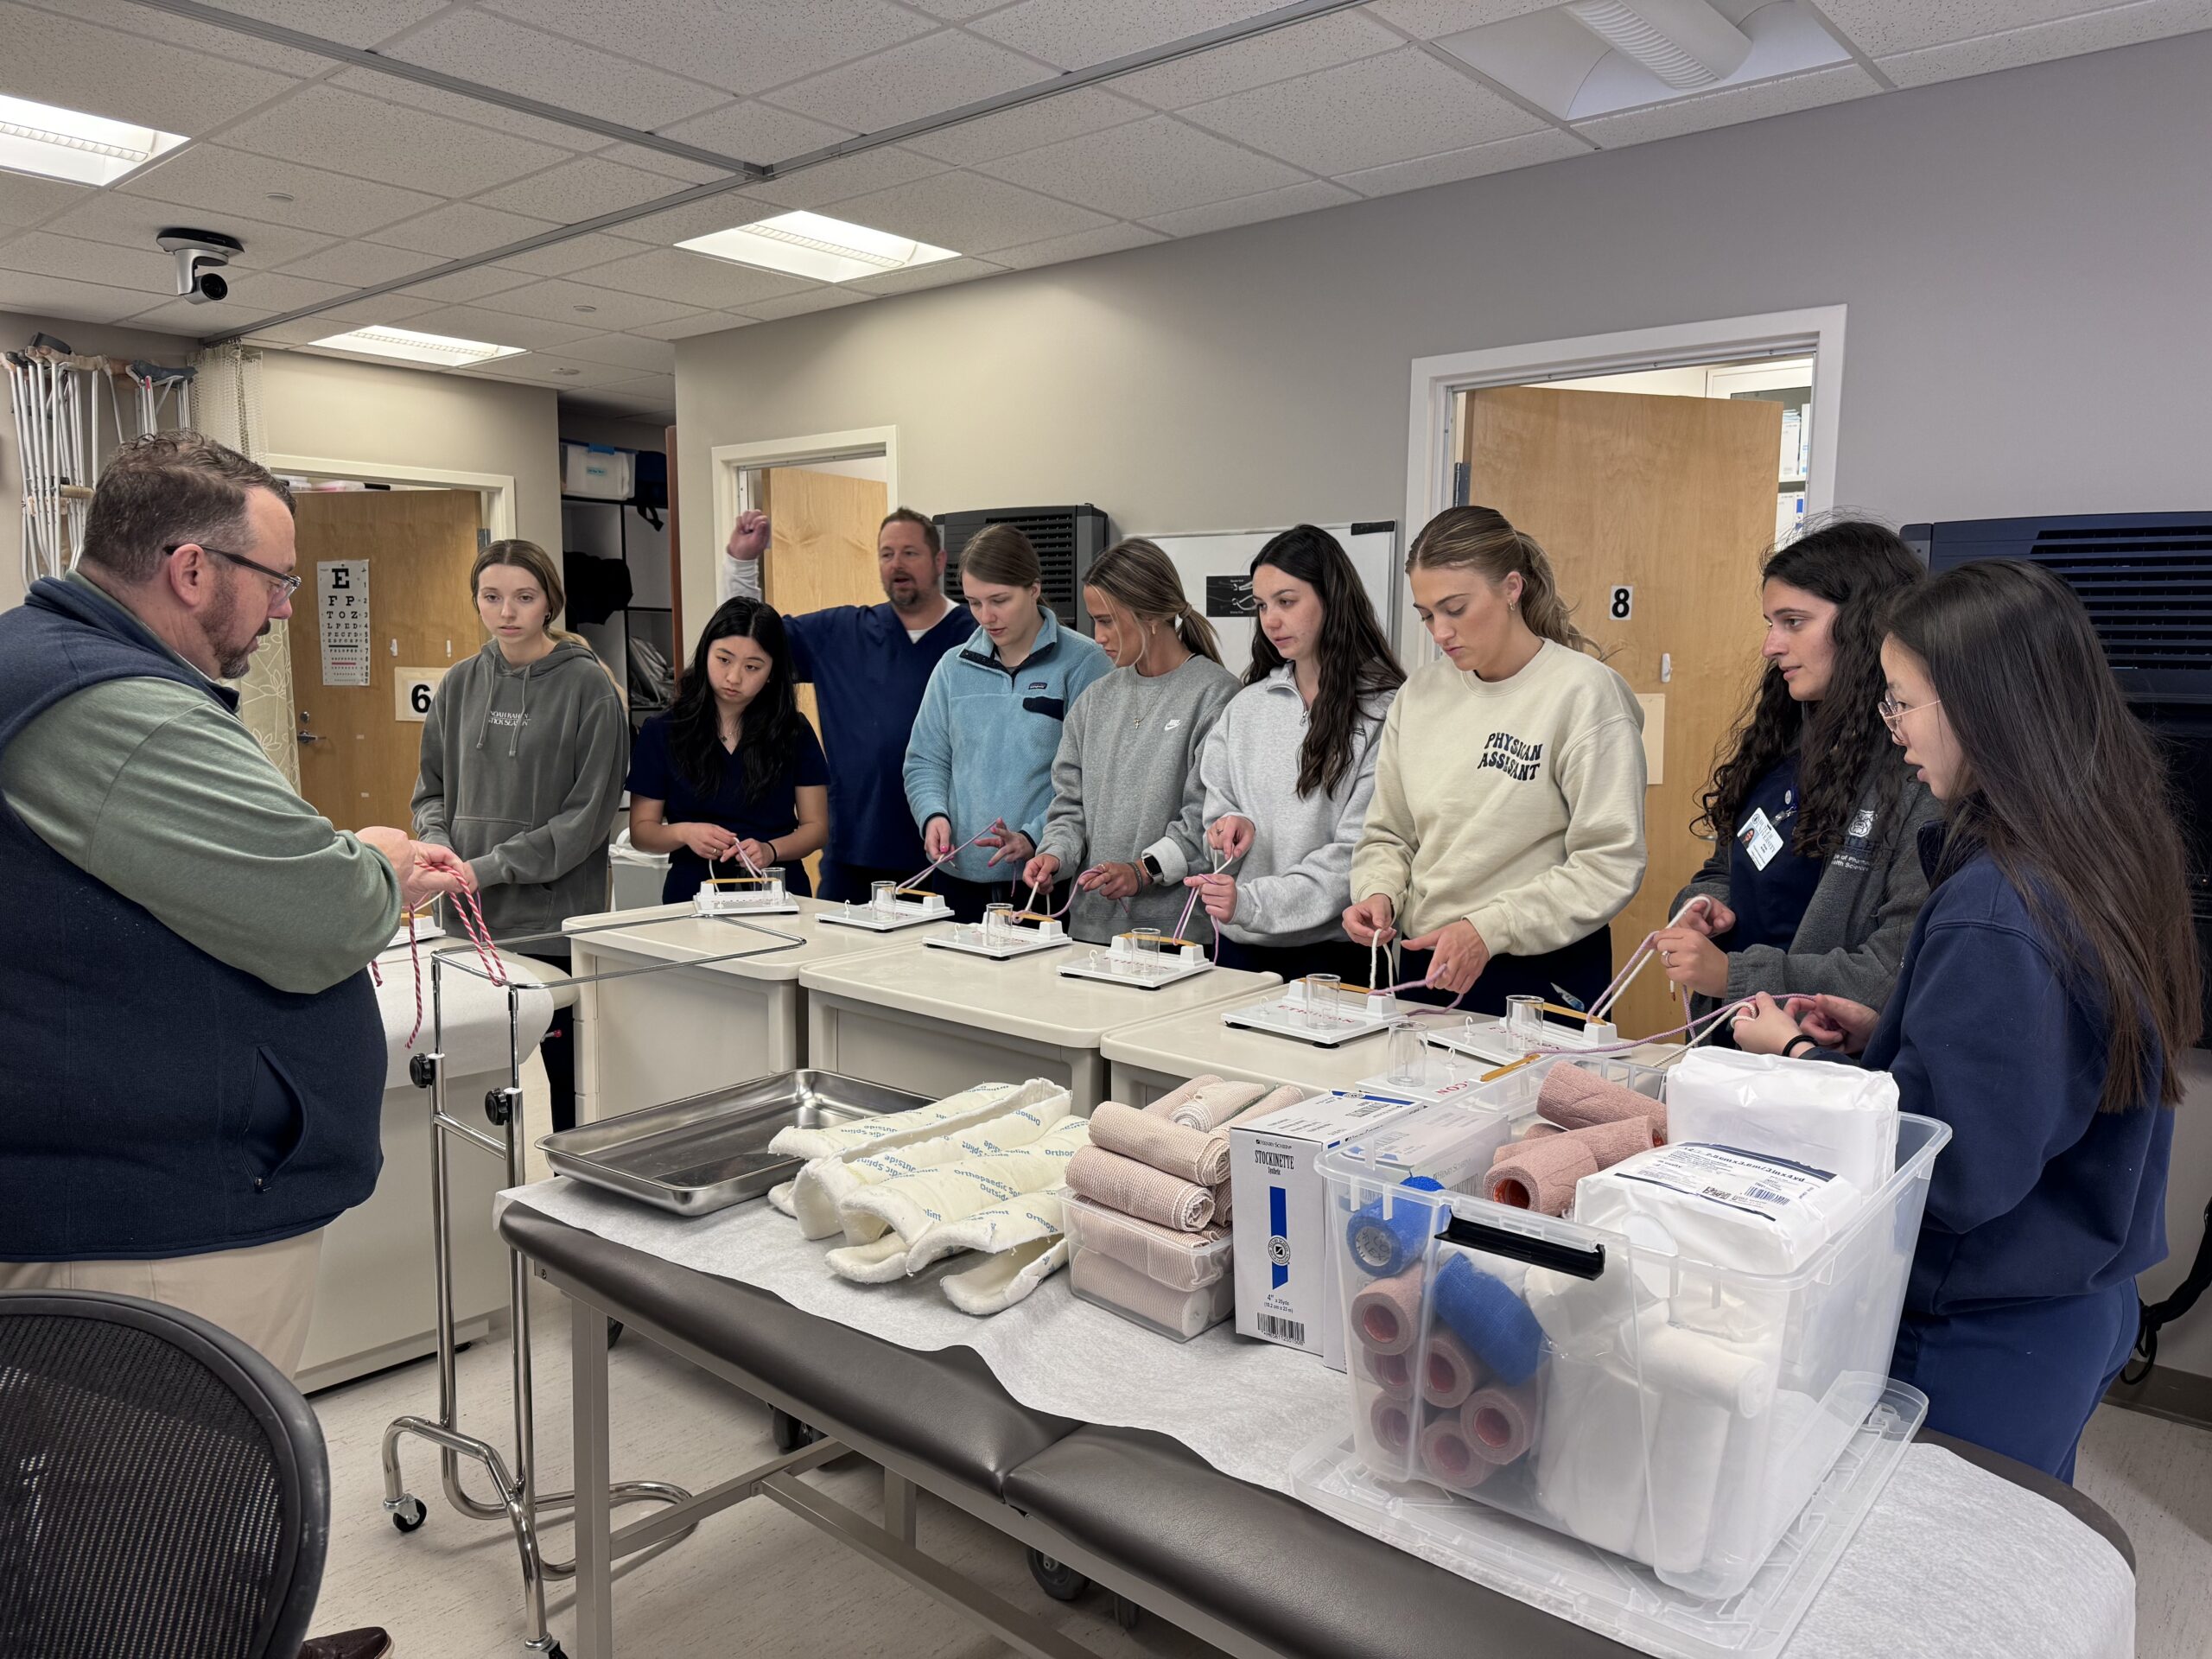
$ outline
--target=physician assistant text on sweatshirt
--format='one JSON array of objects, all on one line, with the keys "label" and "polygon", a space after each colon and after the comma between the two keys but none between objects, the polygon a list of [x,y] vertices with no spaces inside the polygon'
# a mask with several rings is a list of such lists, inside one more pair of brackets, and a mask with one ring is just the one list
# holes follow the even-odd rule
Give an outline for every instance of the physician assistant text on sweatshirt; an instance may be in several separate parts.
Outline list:
[{"label": "physician assistant text on sweatshirt", "polygon": [[1472,922],[1492,955],[1531,956],[1561,949],[1611,922],[1637,891],[1646,864],[1643,812],[1646,780],[1640,707],[1621,676],[1593,658],[1548,640],[1520,673],[1491,683],[1442,660],[1414,672],[1392,704],[1383,727],[1373,800],[1351,872],[1354,901],[1381,894],[1393,899],[1401,937],[1418,937],[1462,918]]}]

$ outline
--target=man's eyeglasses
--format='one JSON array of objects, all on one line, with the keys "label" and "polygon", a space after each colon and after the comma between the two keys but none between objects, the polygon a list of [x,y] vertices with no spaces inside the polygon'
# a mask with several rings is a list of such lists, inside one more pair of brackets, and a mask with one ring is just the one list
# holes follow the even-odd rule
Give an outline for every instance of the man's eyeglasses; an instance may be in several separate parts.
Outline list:
[{"label": "man's eyeglasses", "polygon": [[165,555],[172,555],[184,545],[197,545],[203,551],[234,565],[256,572],[277,585],[276,599],[280,601],[289,599],[302,584],[302,578],[296,575],[287,575],[241,556],[203,543],[174,543],[164,550]]},{"label": "man's eyeglasses", "polygon": [[1886,697],[1878,702],[1878,711],[1892,737],[1901,736],[1901,721],[1905,715],[1923,709],[1940,706],[1942,699],[1932,699],[1923,704],[1908,705],[1893,697]]}]

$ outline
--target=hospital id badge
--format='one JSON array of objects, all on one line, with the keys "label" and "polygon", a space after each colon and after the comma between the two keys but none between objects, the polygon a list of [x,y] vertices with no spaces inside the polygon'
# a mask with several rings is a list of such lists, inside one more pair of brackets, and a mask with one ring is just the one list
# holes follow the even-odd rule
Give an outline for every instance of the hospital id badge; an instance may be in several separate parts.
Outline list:
[{"label": "hospital id badge", "polygon": [[1738,839],[1748,853],[1756,868],[1763,872],[1783,847],[1784,840],[1763,809],[1756,809],[1739,832]]}]

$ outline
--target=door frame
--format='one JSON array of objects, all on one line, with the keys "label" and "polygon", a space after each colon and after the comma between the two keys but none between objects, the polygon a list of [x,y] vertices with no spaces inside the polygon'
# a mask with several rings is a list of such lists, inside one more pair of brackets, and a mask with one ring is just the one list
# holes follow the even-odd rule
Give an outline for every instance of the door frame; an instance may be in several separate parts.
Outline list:
[{"label": "door frame", "polygon": [[716,550],[713,590],[718,603],[724,592],[721,553],[743,507],[743,476],[747,472],[770,467],[803,465],[809,461],[862,459],[880,456],[884,463],[887,499],[893,509],[899,505],[897,427],[882,426],[771,440],[712,446],[709,449],[714,518],[709,545]]},{"label": "door frame", "polygon": [[[1455,440],[1452,410],[1456,394],[1487,386],[1516,385],[1643,370],[1707,365],[1767,356],[1810,356],[1814,359],[1812,408],[1815,430],[1806,489],[1807,515],[1833,508],[1847,306],[1834,305],[1602,334],[1422,357],[1411,360],[1404,542],[1408,549],[1428,519],[1449,503]],[[1403,645],[1427,639],[1412,606],[1409,589],[1402,588],[1397,636]],[[1421,660],[1438,657],[1431,642]]]},{"label": "door frame", "polygon": [[514,476],[435,468],[397,463],[351,461],[269,453],[259,457],[260,463],[276,474],[359,479],[365,482],[474,490],[482,499],[482,518],[493,541],[515,538],[515,499],[516,488]]}]

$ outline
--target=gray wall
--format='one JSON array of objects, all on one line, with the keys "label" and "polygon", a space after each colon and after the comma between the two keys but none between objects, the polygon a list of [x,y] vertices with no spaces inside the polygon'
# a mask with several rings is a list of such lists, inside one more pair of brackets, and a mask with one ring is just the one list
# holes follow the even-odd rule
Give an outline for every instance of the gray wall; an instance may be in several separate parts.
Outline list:
[{"label": "gray wall", "polygon": [[[1828,303],[1849,307],[1837,497],[1898,518],[2212,505],[2204,460],[2212,350],[2212,194],[2205,164],[2212,35],[2198,35],[1743,125],[1084,262],[702,337],[677,347],[688,615],[711,610],[715,562],[709,447],[887,423],[899,427],[903,497],[931,511],[1090,499],[1134,529],[1239,528],[1402,513],[1408,361],[1423,355]],[[2197,1055],[2180,1124],[2170,1210],[2176,1260],[2145,1281],[2154,1294],[2180,1276],[2212,1179],[2212,1069]],[[2212,1306],[2170,1333],[2166,1360],[2212,1374]]]}]

